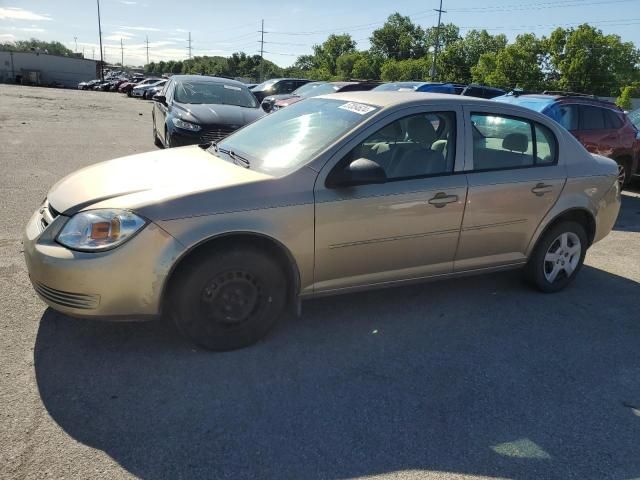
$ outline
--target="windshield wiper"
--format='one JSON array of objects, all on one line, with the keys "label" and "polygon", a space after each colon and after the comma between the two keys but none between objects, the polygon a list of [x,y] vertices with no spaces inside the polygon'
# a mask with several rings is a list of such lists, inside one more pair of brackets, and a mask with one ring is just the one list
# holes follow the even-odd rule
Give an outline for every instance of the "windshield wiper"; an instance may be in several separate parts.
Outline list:
[{"label": "windshield wiper", "polygon": [[236,153],[232,150],[227,150],[219,147],[219,151],[227,155],[232,159],[235,164],[241,166],[245,168],[250,168],[250,161],[244,157]]}]

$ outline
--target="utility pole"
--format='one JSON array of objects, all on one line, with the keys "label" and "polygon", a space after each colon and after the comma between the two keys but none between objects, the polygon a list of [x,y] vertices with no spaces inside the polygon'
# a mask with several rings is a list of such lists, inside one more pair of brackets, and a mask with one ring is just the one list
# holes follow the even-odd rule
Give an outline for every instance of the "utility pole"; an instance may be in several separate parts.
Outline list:
[{"label": "utility pole", "polygon": [[104,69],[103,50],[102,43],[101,28],[100,11],[100,7],[99,0],[97,0],[98,17],[99,31],[100,53],[100,72],[101,80],[104,80]]},{"label": "utility pole", "polygon": [[92,47],[92,59],[95,60],[95,47]]},{"label": "utility pole", "polygon": [[260,68],[260,74],[259,83],[263,83],[264,71],[264,32],[265,34],[264,27],[264,19],[262,19],[261,30],[260,29],[261,36],[260,45],[261,43],[260,52],[261,61]]},{"label": "utility pole", "polygon": [[192,48],[191,44],[192,44],[191,36],[191,32],[189,32],[188,37],[188,58],[191,59],[192,57]]},{"label": "utility pole", "polygon": [[149,45],[148,34],[146,37],[146,52],[147,66],[149,63]]},{"label": "utility pole", "polygon": [[121,37],[120,41],[121,45],[121,67],[124,68],[124,57],[123,42]]},{"label": "utility pole", "polygon": [[77,54],[78,50],[77,41],[77,36],[74,36],[75,46],[75,51]]},{"label": "utility pole", "polygon": [[431,71],[431,80],[435,80],[437,72],[436,71],[436,67],[437,57],[439,52],[440,42],[441,18],[442,13],[448,13],[442,9],[443,0],[440,0],[440,5],[439,9],[435,9],[436,12],[438,12],[438,23],[436,33],[436,41],[434,49],[434,56],[433,63]]}]

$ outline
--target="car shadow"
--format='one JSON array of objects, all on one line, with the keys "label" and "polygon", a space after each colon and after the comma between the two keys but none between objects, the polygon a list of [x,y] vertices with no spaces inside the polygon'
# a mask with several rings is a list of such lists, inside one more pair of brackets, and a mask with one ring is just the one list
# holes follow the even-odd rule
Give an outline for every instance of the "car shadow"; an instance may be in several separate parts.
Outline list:
[{"label": "car shadow", "polygon": [[48,309],[42,317],[35,348],[35,371],[41,399],[50,415],[74,440],[107,453],[129,472],[142,478],[277,478],[334,479],[407,471],[433,471],[525,479],[630,478],[640,477],[640,326],[636,312],[639,283],[586,266],[573,286],[558,295],[543,295],[523,286],[517,271],[305,302],[302,317],[285,319],[268,338],[252,347],[229,353],[209,353],[190,346],[168,322],[108,323],[74,320]]},{"label": "car shadow", "polygon": [[617,220],[613,229],[617,231],[636,232],[640,232],[640,194],[640,189],[628,188],[622,193],[622,206]]}]

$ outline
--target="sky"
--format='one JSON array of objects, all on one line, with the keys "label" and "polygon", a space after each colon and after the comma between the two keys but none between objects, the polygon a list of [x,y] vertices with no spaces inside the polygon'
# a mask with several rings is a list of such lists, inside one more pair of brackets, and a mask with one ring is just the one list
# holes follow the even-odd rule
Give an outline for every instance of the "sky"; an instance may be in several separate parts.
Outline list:
[{"label": "sky", "polygon": [[[371,32],[382,25],[388,16],[397,11],[425,28],[436,25],[439,0],[290,0],[225,0],[100,0],[103,42],[107,62],[119,62],[123,52],[125,65],[141,65],[146,63],[146,39],[148,39],[150,61],[188,59],[188,37],[191,32],[192,55],[229,55],[234,52],[259,53],[261,22],[264,18],[264,57],[281,66],[290,66],[298,55],[311,53],[312,45],[320,43],[331,33],[349,33],[356,40],[358,49],[368,49]],[[504,33],[511,40],[520,33],[533,32],[540,36],[547,35],[557,26],[570,27],[587,22],[608,33],[618,34],[624,41],[631,41],[640,47],[640,0],[443,0],[443,22],[451,22],[461,27],[461,33],[474,29],[486,29],[492,34]],[[49,41],[59,41],[72,50],[84,53],[86,58],[99,58],[97,6],[93,0],[0,0],[0,41],[24,40],[32,37]]]}]

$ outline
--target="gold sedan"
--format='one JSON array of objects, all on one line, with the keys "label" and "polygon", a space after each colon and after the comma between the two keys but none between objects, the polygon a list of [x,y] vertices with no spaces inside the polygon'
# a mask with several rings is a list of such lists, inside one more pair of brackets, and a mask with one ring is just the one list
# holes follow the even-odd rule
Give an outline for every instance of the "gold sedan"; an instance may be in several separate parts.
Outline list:
[{"label": "gold sedan", "polygon": [[218,351],[243,347],[263,338],[288,306],[299,308],[300,299],[439,278],[523,267],[529,282],[544,292],[558,292],[577,276],[588,248],[610,232],[620,209],[620,194],[615,161],[589,154],[567,131],[544,115],[515,106],[465,97],[407,92],[356,92],[310,98],[252,123],[216,144],[187,147],[136,155],[90,166],[56,183],[25,229],[24,249],[31,280],[37,293],[53,308],[71,316],[128,319],[171,315],[182,332],[196,343]]}]

